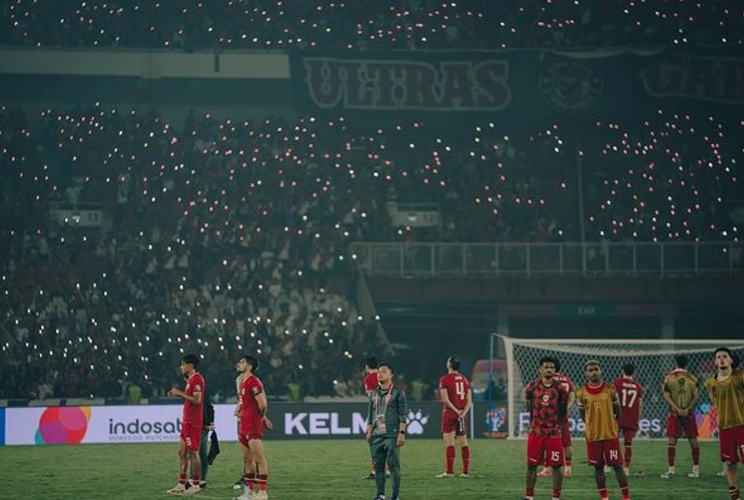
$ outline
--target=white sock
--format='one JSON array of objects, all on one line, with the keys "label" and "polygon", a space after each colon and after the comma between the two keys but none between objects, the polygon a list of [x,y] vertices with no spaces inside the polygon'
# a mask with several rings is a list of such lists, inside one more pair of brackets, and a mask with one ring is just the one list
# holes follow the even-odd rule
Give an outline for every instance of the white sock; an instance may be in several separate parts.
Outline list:
[{"label": "white sock", "polygon": [[694,474],[699,474],[699,465],[693,465],[692,469]]},{"label": "white sock", "polygon": [[675,466],[670,466],[668,470],[668,472],[673,474],[677,472],[676,471]]}]

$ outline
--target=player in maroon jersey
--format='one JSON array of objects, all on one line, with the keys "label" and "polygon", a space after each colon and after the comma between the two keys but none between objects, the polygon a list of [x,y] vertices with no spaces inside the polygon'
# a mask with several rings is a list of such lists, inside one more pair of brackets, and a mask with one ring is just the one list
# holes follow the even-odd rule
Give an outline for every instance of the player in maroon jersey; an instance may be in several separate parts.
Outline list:
[{"label": "player in maroon jersey", "polygon": [[[376,357],[368,357],[365,362],[365,377],[363,381],[364,389],[368,399],[372,393],[377,387],[379,384],[377,366],[378,368],[378,361]],[[363,479],[369,479],[367,480],[375,479],[375,468],[374,457],[372,457],[371,470]],[[386,465],[386,476],[390,477],[390,469],[389,465]]]},{"label": "player in maroon jersey", "polygon": [[561,436],[562,428],[562,419],[567,411],[568,399],[568,394],[564,387],[555,381],[554,377],[556,361],[550,357],[542,357],[539,362],[540,379],[530,382],[525,391],[525,404],[530,416],[530,427],[527,446],[527,455],[528,463],[525,500],[534,500],[534,489],[537,478],[537,469],[540,464],[546,463],[552,468],[553,484],[553,499],[560,499],[563,478],[564,450]]},{"label": "player in maroon jersey", "polygon": [[[205,391],[205,383],[201,374],[196,371],[199,364],[199,357],[193,354],[187,354],[181,359],[180,370],[186,381],[186,390],[182,391],[174,387],[168,393],[169,397],[184,399],[183,419],[180,436],[178,452],[180,465],[178,484],[166,492],[172,494],[194,494],[200,491],[200,475],[201,465],[199,457],[201,434],[203,423],[203,395]],[[190,487],[186,489],[186,480],[190,463],[192,477]]]},{"label": "player in maroon jersey", "polygon": [[[240,427],[239,440],[244,459],[245,481],[245,492],[235,500],[264,500],[268,498],[267,492],[268,482],[268,465],[265,457],[263,439],[265,428],[271,429],[273,425],[267,417],[267,400],[262,383],[255,375],[259,365],[258,361],[255,357],[248,355],[242,355],[238,363],[238,369],[244,377],[240,393]],[[258,493],[254,491],[257,483],[259,488]]]},{"label": "player in maroon jersey", "polygon": [[450,478],[455,476],[453,472],[455,456],[455,437],[457,437],[461,452],[462,464],[462,472],[460,477],[465,478],[469,477],[470,451],[467,439],[467,415],[472,407],[472,396],[470,383],[466,377],[458,372],[462,363],[455,356],[447,359],[447,374],[440,378],[439,387],[440,396],[443,404],[442,422],[441,429],[445,445],[446,457],[446,470],[436,478]]},{"label": "player in maroon jersey", "polygon": [[621,408],[621,414],[618,420],[619,427],[622,432],[624,440],[624,467],[626,475],[628,475],[630,467],[632,455],[632,442],[637,432],[640,416],[642,414],[643,400],[643,389],[640,383],[633,378],[634,372],[634,365],[629,363],[622,367],[622,376],[614,381],[613,384],[619,396]]},{"label": "player in maroon jersey", "polygon": [[[572,444],[568,416],[568,410],[575,401],[575,392],[574,385],[571,379],[561,371],[561,365],[560,360],[555,359],[555,372],[553,376],[553,380],[564,388],[568,394],[567,410],[561,421],[561,431],[564,453],[565,466],[564,471],[564,477],[568,478],[572,477]],[[546,462],[543,469],[538,476],[545,477],[550,476],[552,469]]]}]

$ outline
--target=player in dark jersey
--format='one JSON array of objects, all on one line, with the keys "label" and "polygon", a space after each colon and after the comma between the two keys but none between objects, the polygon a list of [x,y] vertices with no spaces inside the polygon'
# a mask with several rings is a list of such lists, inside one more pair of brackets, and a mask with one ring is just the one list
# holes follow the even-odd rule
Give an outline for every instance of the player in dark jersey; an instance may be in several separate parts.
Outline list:
[{"label": "player in dark jersey", "polygon": [[[567,411],[561,420],[561,434],[564,452],[564,477],[568,478],[572,477],[572,445],[568,415],[568,411],[574,403],[575,399],[575,390],[573,382],[567,375],[562,372],[560,360],[555,358],[555,372],[553,376],[553,380],[564,388],[568,394]],[[546,477],[551,475],[552,469],[548,464],[544,464],[544,469],[537,475],[541,477]]]},{"label": "player in dark jersey", "polygon": [[[266,428],[270,429],[274,426],[267,416],[267,400],[262,383],[255,375],[259,365],[258,361],[255,357],[248,355],[243,355],[238,362],[239,369],[244,376],[240,393],[240,427],[239,440],[244,458],[245,482],[245,492],[235,500],[265,500],[269,497],[267,493],[268,483],[268,465],[265,458],[263,440],[264,432]],[[255,492],[256,483],[260,491]]]},{"label": "player in dark jersey", "polygon": [[[180,371],[187,382],[185,392],[173,387],[168,393],[169,397],[184,399],[183,419],[178,451],[180,465],[179,472],[179,483],[166,492],[172,494],[194,494],[200,491],[200,475],[201,465],[199,455],[200,443],[203,424],[203,395],[205,391],[205,383],[201,374],[196,371],[199,364],[199,357],[193,354],[186,354],[180,361]],[[190,488],[186,488],[187,473],[190,463],[192,476]]]},{"label": "player in dark jersey", "polygon": [[623,435],[624,443],[624,468],[626,476],[630,474],[630,468],[632,457],[632,442],[638,430],[640,416],[642,412],[643,402],[643,388],[639,382],[633,378],[635,370],[633,364],[628,363],[622,367],[622,377],[616,379],[613,383],[619,397],[621,408],[621,412],[618,422],[619,427]]},{"label": "player in dark jersey", "polygon": [[443,405],[441,432],[445,443],[446,459],[446,470],[436,478],[450,478],[455,476],[453,471],[455,456],[455,448],[454,444],[456,436],[460,446],[462,462],[462,472],[460,476],[464,478],[469,477],[470,451],[467,440],[467,416],[472,406],[472,396],[470,383],[466,377],[459,372],[461,361],[453,356],[447,359],[447,374],[440,378],[439,387],[440,395]]},{"label": "player in dark jersey", "polygon": [[564,458],[563,453],[563,444],[561,434],[561,421],[567,410],[568,394],[563,386],[556,382],[553,378],[555,371],[555,360],[550,357],[543,357],[539,363],[540,379],[530,382],[525,391],[525,404],[530,416],[530,427],[527,446],[527,459],[528,463],[525,500],[534,500],[534,490],[537,478],[537,469],[540,464],[547,463],[553,470],[553,493],[551,497],[555,500],[560,499],[562,487]]}]

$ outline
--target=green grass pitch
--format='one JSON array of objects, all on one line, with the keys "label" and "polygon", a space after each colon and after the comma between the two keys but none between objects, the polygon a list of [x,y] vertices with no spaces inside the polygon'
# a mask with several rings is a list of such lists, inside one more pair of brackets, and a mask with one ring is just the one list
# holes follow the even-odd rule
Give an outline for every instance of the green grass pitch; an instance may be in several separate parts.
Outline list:
[{"label": "green grass pitch", "polygon": [[[0,497],[4,500],[142,500],[174,498],[164,492],[177,482],[176,444],[127,444],[42,447],[0,447]],[[417,440],[411,437],[402,451],[403,474],[401,496],[402,500],[482,500],[521,499],[524,493],[525,455],[526,441],[500,441],[478,440],[471,443],[473,454],[470,479],[437,480],[433,477],[443,470],[443,448],[440,440]],[[368,468],[368,447],[362,441],[266,441],[270,468],[269,497],[273,500],[371,500],[374,496],[374,482],[360,480]],[[715,475],[720,469],[717,453],[717,443],[703,443],[701,453],[702,478],[679,477],[669,480],[659,479],[659,473],[666,471],[666,444],[662,441],[639,441],[634,448],[634,470],[647,472],[646,478],[631,477],[631,497],[635,500],[712,500],[728,498],[728,489],[724,478]],[[196,496],[212,500],[226,500],[235,497],[235,492],[230,487],[237,477],[241,466],[237,443],[222,443],[222,451],[209,473],[209,488]],[[565,480],[563,498],[567,500],[594,500],[598,498],[590,468],[586,466],[584,440],[575,440],[574,477]],[[690,470],[690,453],[686,442],[680,442],[677,469],[682,477]],[[536,499],[550,499],[551,479],[539,478]],[[620,499],[614,477],[610,474],[611,499]]]}]

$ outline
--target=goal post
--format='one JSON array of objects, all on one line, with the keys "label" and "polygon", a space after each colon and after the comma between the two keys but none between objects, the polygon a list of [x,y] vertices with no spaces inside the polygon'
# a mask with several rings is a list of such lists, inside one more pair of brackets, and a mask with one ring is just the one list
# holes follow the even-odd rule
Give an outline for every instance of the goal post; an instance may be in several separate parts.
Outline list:
[{"label": "goal post", "polygon": [[[717,419],[715,410],[703,385],[706,380],[715,374],[714,349],[723,346],[729,347],[739,360],[744,360],[744,340],[719,340],[601,339],[515,338],[493,333],[491,347],[498,339],[503,343],[507,374],[507,409],[509,438],[525,437],[529,429],[529,417],[523,402],[523,394],[528,383],[538,378],[538,363],[540,358],[548,355],[558,359],[562,366],[562,372],[570,377],[577,389],[586,382],[584,364],[589,359],[595,359],[600,362],[605,380],[611,382],[622,375],[622,366],[631,362],[635,368],[635,378],[644,388],[643,398],[644,402],[638,436],[642,438],[660,438],[665,436],[668,407],[662,396],[662,383],[664,378],[675,366],[675,356],[684,355],[688,358],[688,370],[698,378],[698,386],[701,396],[695,409],[695,416],[701,439],[711,439],[717,436]],[[583,436],[583,425],[575,405],[569,411],[569,427],[573,437]]]}]

